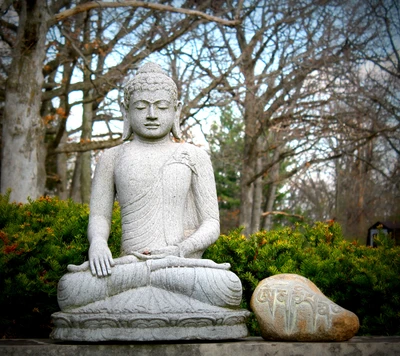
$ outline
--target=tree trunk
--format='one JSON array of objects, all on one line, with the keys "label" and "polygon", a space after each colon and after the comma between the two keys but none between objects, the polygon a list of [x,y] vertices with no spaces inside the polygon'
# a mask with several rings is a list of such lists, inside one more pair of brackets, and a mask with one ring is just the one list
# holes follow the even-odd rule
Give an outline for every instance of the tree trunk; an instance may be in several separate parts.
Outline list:
[{"label": "tree trunk", "polygon": [[77,153],[77,157],[76,157],[74,170],[72,178],[71,186],[70,191],[70,198],[74,201],[78,203],[82,203],[81,188],[81,154],[83,153]]},{"label": "tree trunk", "polygon": [[252,175],[248,173],[249,169],[248,168],[246,172],[246,167],[244,166],[242,171],[241,178],[240,211],[239,219],[239,223],[243,228],[243,234],[247,236],[250,234],[251,226],[252,211],[253,201],[253,184],[247,185],[244,181]]},{"label": "tree trunk", "polygon": [[[252,216],[252,220],[251,224],[250,233],[251,234],[255,233],[260,230],[261,217],[262,209],[261,210],[262,202],[263,181],[263,177],[258,177],[253,184],[254,185],[253,192],[253,199]],[[256,167],[255,171],[258,172],[262,169],[262,158],[258,157],[256,161]]]},{"label": "tree trunk", "polygon": [[337,219],[340,215],[341,211],[340,206],[340,195],[342,187],[341,180],[340,160],[338,158],[335,162],[335,207],[334,212],[335,210],[335,216],[332,218]]},{"label": "tree trunk", "polygon": [[[81,142],[90,142],[92,135],[92,128],[94,112],[92,98],[93,100],[93,89],[83,90],[83,110],[82,123]],[[87,151],[80,154],[81,163],[80,180],[80,184],[82,203],[86,203],[89,204],[91,192],[91,151]],[[91,73],[92,59],[92,55],[88,53],[85,57],[84,78],[84,82],[90,84],[92,72]],[[88,12],[84,22],[84,43],[89,45],[91,41],[91,36],[90,29],[91,25],[90,18],[90,12]]]},{"label": "tree trunk", "polygon": [[[280,167],[278,162],[270,169],[270,177],[269,181],[271,181],[266,200],[265,213],[273,210],[274,205],[276,197],[276,193],[278,184],[277,184],[279,177],[279,169]],[[268,231],[272,228],[272,214],[268,214],[270,215],[265,216],[264,221],[263,228]],[[280,152],[279,148],[276,148],[271,161],[275,162],[278,160]]]},{"label": "tree trunk", "polygon": [[254,177],[257,165],[258,150],[257,124],[258,126],[258,112],[257,101],[254,88],[254,65],[248,57],[246,60],[243,60],[242,72],[245,78],[245,84],[247,89],[244,102],[245,111],[244,115],[245,131],[244,142],[243,161],[240,182],[240,198],[241,196],[240,207],[239,224],[244,228],[243,233],[247,236],[252,233],[252,225],[253,221],[252,217],[253,213],[254,185]]},{"label": "tree trunk", "polygon": [[13,52],[13,56],[6,88],[6,95],[3,124],[3,144],[1,178],[1,190],[3,194],[11,188],[11,201],[26,202],[28,197],[35,199],[43,194],[46,179],[45,166],[46,149],[44,144],[45,128],[40,113],[43,79],[42,68],[45,57],[45,42],[48,29],[47,21],[48,17],[46,10],[46,1],[42,0],[35,1],[20,1],[18,34],[16,43]]},{"label": "tree trunk", "polygon": [[251,232],[254,191],[254,185],[251,181],[254,175],[254,160],[251,153],[247,150],[250,145],[246,142],[252,139],[247,134],[245,137],[244,156],[240,179],[240,206],[239,223],[243,228],[243,235],[248,236]]},{"label": "tree trunk", "polygon": [[[265,209],[266,212],[272,211],[274,206],[276,195],[277,188],[277,184],[274,182],[270,184],[270,187],[268,192],[267,201]],[[263,227],[267,231],[271,230],[272,226],[272,214],[268,214],[270,215],[265,216]]]},{"label": "tree trunk", "polygon": [[[80,186],[81,192],[82,203],[89,203],[90,199],[91,191],[91,151],[81,152],[80,158],[81,160],[81,167],[80,178],[81,182]],[[83,104],[83,116],[82,133],[81,137],[82,141],[90,141],[91,137],[93,117],[93,107],[92,102]],[[90,99],[90,95],[88,96],[84,96],[84,100]]]},{"label": "tree trunk", "polygon": [[[67,154],[63,153],[61,153],[57,155],[57,175],[59,179],[58,178],[57,187],[57,194],[61,200],[65,200],[68,199],[67,180],[68,180],[67,175]],[[63,143],[67,141],[67,134],[68,133],[64,132],[61,142]]]}]

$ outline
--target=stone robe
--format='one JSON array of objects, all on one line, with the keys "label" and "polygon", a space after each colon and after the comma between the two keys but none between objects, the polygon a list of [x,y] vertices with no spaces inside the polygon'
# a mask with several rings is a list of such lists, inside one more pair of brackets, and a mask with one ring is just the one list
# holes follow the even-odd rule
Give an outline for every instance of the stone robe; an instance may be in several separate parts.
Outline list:
[{"label": "stone robe", "polygon": [[[209,156],[204,150],[188,144],[171,144],[167,152],[151,161],[154,151],[133,152],[124,145],[106,151],[98,165],[94,180],[91,205],[91,217],[105,216],[111,220],[112,204],[116,194],[120,203],[122,219],[122,232],[121,259],[116,259],[111,276],[100,278],[92,276],[89,270],[85,270],[66,274],[60,281],[58,291],[59,304],[62,311],[82,313],[109,312],[113,313],[122,311],[137,312],[142,310],[143,295],[147,294],[149,299],[164,300],[163,306],[148,307],[148,312],[157,313],[174,310],[175,312],[202,309],[207,309],[215,311],[215,307],[239,307],[242,292],[241,283],[237,276],[228,270],[229,264],[216,264],[212,261],[200,259],[203,251],[219,237],[219,216],[213,172]],[[163,256],[145,261],[134,258],[134,254],[161,249],[170,246],[179,246],[180,256]],[[192,301],[198,302],[194,307]],[[140,294],[136,291],[141,288]]]}]

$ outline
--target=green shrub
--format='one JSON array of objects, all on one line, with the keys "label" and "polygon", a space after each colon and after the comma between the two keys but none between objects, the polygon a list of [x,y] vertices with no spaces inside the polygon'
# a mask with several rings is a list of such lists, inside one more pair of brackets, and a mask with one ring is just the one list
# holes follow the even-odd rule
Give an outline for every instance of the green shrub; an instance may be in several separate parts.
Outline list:
[{"label": "green shrub", "polygon": [[[340,227],[337,223],[327,224],[319,222],[312,226],[298,224],[295,228],[284,228],[267,232],[259,232],[246,239],[241,233],[240,229],[219,238],[215,244],[209,247],[204,256],[220,263],[225,262],[231,263],[231,270],[239,276],[243,285],[243,308],[249,308],[251,296],[255,288],[262,279],[281,273],[293,273],[301,275],[313,281],[325,295],[341,306],[357,314],[360,320],[360,328],[359,335],[400,335],[400,247],[393,246],[393,241],[383,234],[379,234],[379,247],[375,248],[359,245],[356,241],[350,242],[344,239]],[[252,335],[259,335],[258,326],[253,315],[248,325]]]},{"label": "green shrub", "polygon": [[[50,315],[59,310],[56,297],[57,282],[65,272],[68,264],[81,264],[87,259],[88,245],[86,233],[88,222],[89,209],[87,205],[77,204],[71,201],[61,201],[55,198],[44,197],[26,204],[9,203],[9,195],[0,196],[0,307],[2,311],[0,315],[0,336],[11,337],[48,337],[51,330]],[[117,205],[114,210],[113,219],[114,223],[109,242],[111,250],[115,257],[119,252],[119,245],[121,236],[119,210]]]},{"label": "green shrub", "polygon": [[[309,278],[333,301],[357,314],[361,324],[360,335],[400,335],[400,247],[393,246],[392,240],[383,234],[378,235],[377,249],[345,241],[338,224],[317,223],[312,226],[304,225],[265,232],[258,232],[246,240],[239,229],[227,235],[222,235],[218,241],[207,249],[203,257],[220,262],[230,262],[231,270],[239,276],[243,285],[243,307],[249,309],[250,298],[259,281],[270,276],[281,273],[296,273]],[[0,337],[48,337],[51,328],[50,315],[59,310],[56,298],[57,282],[67,270],[67,264],[80,264],[87,259],[88,244],[86,234],[89,210],[87,205],[46,197],[24,204],[9,203],[8,195],[0,196],[0,309]],[[121,230],[119,207],[115,205],[109,245],[114,257],[118,256],[120,248]],[[252,335],[259,335],[258,326],[254,316],[248,321]]]}]

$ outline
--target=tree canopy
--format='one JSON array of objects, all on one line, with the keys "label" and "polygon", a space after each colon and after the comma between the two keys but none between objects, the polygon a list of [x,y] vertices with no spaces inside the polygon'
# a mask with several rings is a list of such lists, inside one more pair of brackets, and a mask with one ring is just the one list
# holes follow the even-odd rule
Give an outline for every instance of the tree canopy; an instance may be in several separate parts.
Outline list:
[{"label": "tree canopy", "polygon": [[393,219],[399,216],[400,164],[399,86],[400,74],[400,8],[395,0],[337,1],[285,0],[173,1],[145,2],[139,1],[105,2],[35,0],[31,1],[4,1],[1,8],[3,15],[0,21],[0,87],[2,138],[1,190],[12,188],[11,200],[21,201],[47,194],[88,202],[93,166],[99,150],[120,144],[122,129],[118,107],[125,78],[133,75],[137,67],[149,60],[158,61],[177,83],[180,98],[184,103],[182,127],[188,141],[195,126],[202,128],[209,143],[215,169],[222,213],[228,218],[227,228],[243,225],[246,234],[266,228],[283,219],[337,220],[343,224],[347,235],[362,236],[374,219]]}]

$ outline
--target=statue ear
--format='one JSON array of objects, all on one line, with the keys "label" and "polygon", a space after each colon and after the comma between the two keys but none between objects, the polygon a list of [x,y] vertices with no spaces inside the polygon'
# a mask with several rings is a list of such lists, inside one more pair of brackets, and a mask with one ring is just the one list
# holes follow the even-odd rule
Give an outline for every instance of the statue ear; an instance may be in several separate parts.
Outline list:
[{"label": "statue ear", "polygon": [[182,108],[182,103],[179,101],[178,101],[175,108],[176,114],[173,126],[171,131],[173,135],[176,139],[181,140],[182,137],[180,127],[180,116]]},{"label": "statue ear", "polygon": [[133,132],[132,131],[131,123],[130,122],[127,113],[127,108],[126,108],[124,103],[122,101],[120,104],[120,110],[122,114],[123,118],[123,131],[122,140],[125,141],[129,140],[129,139]]}]

